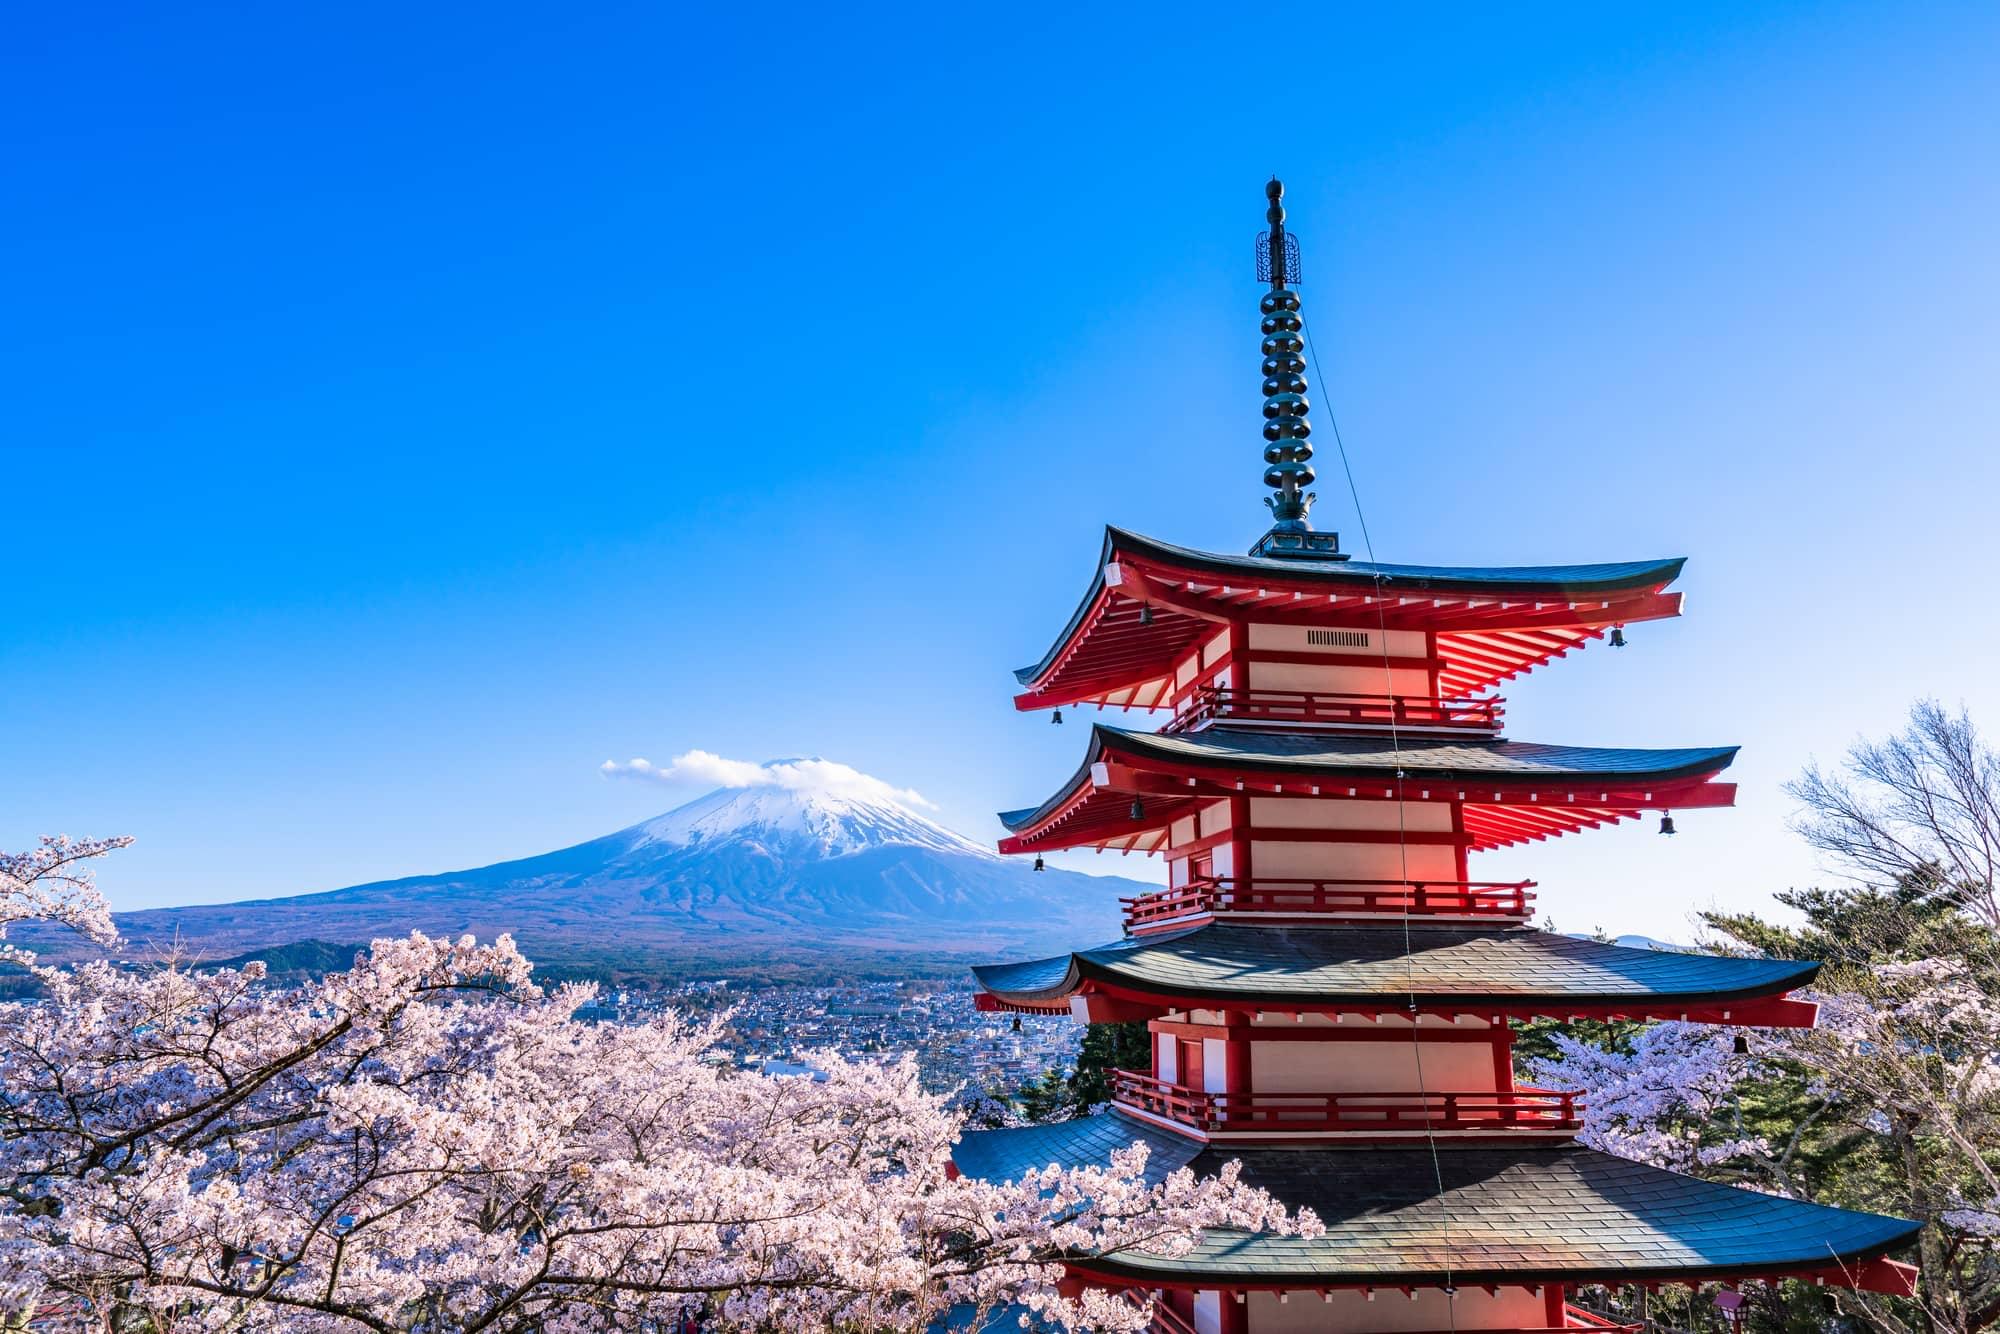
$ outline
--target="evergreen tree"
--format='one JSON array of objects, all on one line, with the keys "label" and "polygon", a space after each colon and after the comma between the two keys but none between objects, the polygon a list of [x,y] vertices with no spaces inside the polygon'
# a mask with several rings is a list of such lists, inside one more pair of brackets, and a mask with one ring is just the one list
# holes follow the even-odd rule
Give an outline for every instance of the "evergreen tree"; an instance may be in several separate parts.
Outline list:
[{"label": "evergreen tree", "polygon": [[1118,1069],[1146,1071],[1151,1068],[1151,1033],[1144,1021],[1091,1024],[1083,1037],[1076,1066],[1068,1081],[1075,1115],[1086,1115],[1112,1099],[1112,1071]]}]

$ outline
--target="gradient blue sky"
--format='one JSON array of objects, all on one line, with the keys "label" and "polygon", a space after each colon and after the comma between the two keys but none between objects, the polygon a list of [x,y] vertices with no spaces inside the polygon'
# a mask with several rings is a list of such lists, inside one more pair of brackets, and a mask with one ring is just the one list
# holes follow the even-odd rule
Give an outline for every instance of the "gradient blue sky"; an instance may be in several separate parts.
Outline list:
[{"label": "gradient blue sky", "polygon": [[[530,854],[609,831],[694,794],[601,778],[606,758],[823,754],[927,794],[958,829],[992,836],[991,810],[1036,801],[1073,768],[1082,732],[1012,711],[1008,669],[1037,657],[1083,590],[1107,519],[1171,540],[1235,551],[1261,531],[1253,239],[1267,175],[1286,177],[1320,354],[1315,401],[1338,414],[1381,558],[1478,564],[1688,555],[1688,616],[1547,668],[1508,690],[1514,737],[1599,744],[1744,744],[1739,809],[1688,815],[1675,841],[1635,826],[1486,858],[1480,873],[1536,875],[1559,925],[1683,934],[1693,906],[1750,903],[1815,871],[1786,829],[1781,781],[1934,693],[2000,726],[1992,557],[2000,284],[2000,10],[1972,5],[1598,6],[1385,19],[1376,7],[1130,9],[404,5],[24,8],[11,18],[5,109],[4,488],[10,528],[0,564],[0,847],[49,831],[137,835],[102,880],[118,907],[313,890]],[[1358,537],[1343,487],[1323,470],[1320,523]]]}]

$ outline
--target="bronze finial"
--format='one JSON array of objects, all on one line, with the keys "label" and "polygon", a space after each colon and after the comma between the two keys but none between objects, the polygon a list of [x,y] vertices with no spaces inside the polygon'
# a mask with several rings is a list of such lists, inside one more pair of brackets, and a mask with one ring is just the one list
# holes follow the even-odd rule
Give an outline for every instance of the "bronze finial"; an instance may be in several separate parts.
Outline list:
[{"label": "bronze finial", "polygon": [[1284,232],[1283,183],[1274,177],[1266,187],[1270,232],[1268,240],[1270,290],[1262,300],[1264,427],[1265,484],[1278,493],[1266,501],[1279,525],[1295,525],[1303,532],[1314,495],[1305,491],[1316,476],[1311,464],[1310,428],[1300,299],[1285,281],[1294,275],[1296,246]]},{"label": "bronze finial", "polygon": [[1299,281],[1299,253],[1296,239],[1284,230],[1283,183],[1275,177],[1266,185],[1268,234],[1258,237],[1258,277],[1271,283],[1260,303],[1263,359],[1265,484],[1277,494],[1265,498],[1276,523],[1251,553],[1340,559],[1337,535],[1314,535],[1306,518],[1317,495],[1305,489],[1315,480],[1312,458],[1301,301],[1290,285]]}]

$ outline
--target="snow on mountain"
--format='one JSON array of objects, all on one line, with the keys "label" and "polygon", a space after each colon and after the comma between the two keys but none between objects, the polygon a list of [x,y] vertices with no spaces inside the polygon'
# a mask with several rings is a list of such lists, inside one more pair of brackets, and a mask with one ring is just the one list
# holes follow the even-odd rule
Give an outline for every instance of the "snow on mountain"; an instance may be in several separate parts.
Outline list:
[{"label": "snow on mountain", "polygon": [[1023,858],[1005,858],[917,812],[922,797],[827,760],[790,760],[753,764],[692,752],[662,768],[640,761],[606,767],[608,775],[682,783],[698,775],[724,785],[650,820],[556,851],[471,869],[359,885],[326,893],[119,915],[129,949],[177,939],[203,957],[222,958],[308,940],[344,945],[417,929],[434,934],[515,935],[532,959],[644,969],[664,959],[683,969],[705,961],[951,953],[991,959],[1028,957],[1102,942],[1120,935],[1119,899],[1156,886],[1050,868],[1037,874]]},{"label": "snow on mountain", "polygon": [[786,845],[824,857],[844,856],[874,847],[902,845],[961,855],[999,860],[997,854],[893,801],[835,791],[762,784],[734,789],[719,789],[633,828],[641,846],[651,842],[686,847],[744,841]]}]

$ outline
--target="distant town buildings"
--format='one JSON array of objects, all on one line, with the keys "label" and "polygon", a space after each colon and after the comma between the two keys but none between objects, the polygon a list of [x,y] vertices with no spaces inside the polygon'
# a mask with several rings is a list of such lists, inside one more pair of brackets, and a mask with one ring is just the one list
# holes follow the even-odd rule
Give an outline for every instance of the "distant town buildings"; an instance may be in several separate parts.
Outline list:
[{"label": "distant town buildings", "polygon": [[669,1009],[699,1016],[728,1012],[721,1054],[740,1068],[780,1074],[809,1074],[816,1054],[830,1051],[851,1059],[899,1060],[906,1053],[916,1057],[926,1089],[944,1093],[959,1087],[1016,1089],[1053,1068],[1068,1070],[1075,1065],[1082,1027],[1065,1019],[1036,1018],[1017,1027],[1011,1016],[977,1012],[970,986],[949,986],[933,981],[872,982],[823,988],[702,981],[654,991],[609,991],[576,1017],[590,1022],[639,1023]]}]

